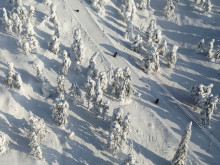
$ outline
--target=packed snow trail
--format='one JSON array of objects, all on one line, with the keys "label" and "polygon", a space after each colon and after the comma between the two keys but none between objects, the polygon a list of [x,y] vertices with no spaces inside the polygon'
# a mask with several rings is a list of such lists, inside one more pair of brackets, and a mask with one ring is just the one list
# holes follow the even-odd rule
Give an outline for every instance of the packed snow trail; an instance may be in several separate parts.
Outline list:
[{"label": "packed snow trail", "polygon": [[[111,56],[114,52],[114,47],[111,47],[111,45],[115,45],[110,42],[108,37],[104,37],[105,33],[104,35],[102,31],[99,27],[95,22],[96,21],[92,21],[92,17],[90,16],[91,12],[87,12],[89,11],[85,10],[85,6],[82,5],[79,1],[75,1],[71,3],[69,2],[71,1],[67,1],[67,2],[74,12],[73,7],[76,8],[80,9],[80,12],[75,14],[77,18],[81,25],[89,35],[90,37],[94,39],[96,44],[101,45],[105,45],[101,50],[100,52],[105,52],[105,54],[110,54]],[[117,59],[117,64],[115,61],[114,66],[116,66],[121,67],[129,65],[130,69],[132,69],[133,79],[134,79],[134,84],[136,84],[135,82],[138,82],[139,77],[140,77],[140,73],[139,71],[135,71],[131,65],[124,59],[121,59],[119,56]],[[111,49],[106,49],[106,45],[110,46]],[[109,55],[103,55],[108,59],[109,57]],[[103,48],[106,51],[102,51]],[[139,75],[137,75],[137,72],[139,72]],[[134,77],[137,77],[138,79],[135,79]],[[116,48],[119,50],[120,50],[120,48]],[[174,116],[176,116],[175,114],[174,112]],[[198,127],[197,130],[199,131]],[[141,77],[143,75],[142,73]],[[111,50],[112,50],[112,52],[110,51]],[[74,6],[71,6],[72,5]]]}]

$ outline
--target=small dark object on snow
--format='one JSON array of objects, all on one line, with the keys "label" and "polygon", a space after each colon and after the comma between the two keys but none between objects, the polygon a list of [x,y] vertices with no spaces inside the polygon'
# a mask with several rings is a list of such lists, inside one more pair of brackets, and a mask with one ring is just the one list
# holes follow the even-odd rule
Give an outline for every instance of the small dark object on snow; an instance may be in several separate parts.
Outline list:
[{"label": "small dark object on snow", "polygon": [[79,12],[79,10],[74,10],[77,12]]},{"label": "small dark object on snow", "polygon": [[158,104],[159,102],[159,98],[155,100],[155,104]]},{"label": "small dark object on snow", "polygon": [[117,52],[115,52],[113,56],[114,57],[118,56],[117,55]]}]

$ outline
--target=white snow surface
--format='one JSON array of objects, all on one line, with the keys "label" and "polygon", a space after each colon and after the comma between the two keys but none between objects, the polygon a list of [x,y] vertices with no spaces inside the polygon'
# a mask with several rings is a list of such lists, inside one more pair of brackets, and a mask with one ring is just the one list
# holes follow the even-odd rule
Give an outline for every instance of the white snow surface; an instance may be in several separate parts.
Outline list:
[{"label": "white snow surface", "polygon": [[[84,92],[83,102],[74,103],[69,99],[70,106],[67,126],[58,128],[51,116],[52,112],[51,107],[56,96],[56,80],[62,67],[62,57],[49,51],[47,44],[54,33],[53,24],[48,21],[42,22],[44,16],[49,14],[49,7],[40,0],[22,0],[25,7],[33,5],[36,10],[32,21],[40,47],[37,54],[26,55],[16,49],[17,35],[6,33],[1,22],[0,35],[0,131],[6,133],[9,138],[9,149],[6,154],[0,156],[0,165],[38,165],[73,165],[78,164],[101,165],[122,164],[129,153],[128,145],[118,154],[114,156],[105,151],[112,113],[115,108],[122,107],[125,113],[130,112],[132,129],[129,138],[133,141],[134,155],[138,164],[146,165],[150,164],[163,165],[169,164],[175,153],[187,124],[192,120],[192,134],[189,145],[187,164],[205,164],[218,165],[220,161],[220,111],[220,105],[217,104],[218,110],[214,111],[210,129],[201,129],[191,117],[199,121],[199,111],[195,110],[189,91],[191,86],[201,84],[215,84],[212,91],[214,95],[220,94],[220,76],[218,72],[220,65],[209,61],[205,56],[196,54],[193,49],[203,37],[207,44],[212,38],[216,39],[214,46],[215,51],[220,43],[220,0],[212,0],[213,8],[209,15],[205,15],[197,8],[193,7],[193,1],[189,0],[180,1],[179,5],[176,7],[174,16],[168,19],[163,16],[163,8],[166,4],[166,0],[151,0],[151,7],[155,10],[153,18],[157,23],[157,28],[161,30],[169,45],[174,44],[179,46],[176,67],[172,70],[168,68],[162,56],[160,60],[161,65],[160,74],[146,74],[138,67],[143,56],[130,50],[131,42],[124,38],[126,23],[121,20],[120,9],[121,1],[113,0],[106,0],[104,6],[105,13],[100,17],[87,0],[55,0],[51,1],[57,6],[57,14],[61,27],[60,39],[61,43],[61,50],[70,50],[75,29],[80,28],[85,48],[85,55],[82,63],[83,74],[77,75],[74,70],[75,62],[71,67],[65,81],[65,90],[70,89],[71,83],[76,82],[82,90],[87,79],[86,70],[90,59],[97,51],[96,60],[96,66],[99,72],[108,70],[111,63],[114,68],[122,68],[129,67],[132,77],[132,83],[135,90],[141,93],[141,99],[135,97],[127,104],[121,104],[107,95],[103,96],[110,101],[110,107],[109,120],[95,119],[90,111],[88,111]],[[43,154],[43,160],[37,160],[31,157],[28,134],[28,116],[30,111],[39,117],[43,118],[48,127],[49,133],[41,147]],[[6,86],[4,79],[7,73],[7,62],[13,62],[15,71],[20,74],[23,82],[21,90],[9,90]],[[36,70],[33,65],[38,64],[43,69],[43,73],[50,83],[54,92],[51,98],[45,99],[41,92],[41,84],[36,77]],[[139,33],[145,40],[144,33],[150,21],[145,12],[137,10],[134,26],[134,36]],[[6,0],[0,0],[0,7],[9,10],[10,6],[5,4]],[[156,97],[160,99],[159,104],[154,104]],[[118,54],[116,58],[111,57],[117,50]],[[0,10],[1,18],[3,12]],[[78,8],[80,12],[75,12]]]}]

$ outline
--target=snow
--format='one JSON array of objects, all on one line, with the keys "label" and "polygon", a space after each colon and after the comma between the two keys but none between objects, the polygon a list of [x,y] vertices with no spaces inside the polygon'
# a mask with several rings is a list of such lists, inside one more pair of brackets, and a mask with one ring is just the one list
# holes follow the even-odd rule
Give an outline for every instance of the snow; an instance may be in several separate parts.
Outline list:
[{"label": "snow", "polygon": [[[54,23],[43,19],[50,14],[50,6],[45,4],[42,0],[29,1],[23,0],[24,7],[28,10],[31,4],[36,10],[31,22],[34,27],[35,36],[39,43],[37,53],[26,56],[23,51],[19,52],[17,48],[17,42],[19,38],[17,34],[5,31],[3,22],[0,23],[0,67],[0,90],[1,94],[0,109],[0,131],[7,135],[9,142],[8,149],[4,155],[0,156],[0,165],[19,164],[96,164],[100,165],[115,164],[123,164],[130,154],[128,144],[115,156],[105,151],[109,132],[111,117],[115,108],[122,107],[125,114],[130,113],[131,119],[131,132],[127,137],[133,144],[132,154],[135,158],[137,164],[169,164],[172,160],[187,124],[192,120],[192,135],[188,147],[187,164],[208,164],[217,165],[220,160],[220,128],[220,121],[219,102],[216,106],[218,110],[214,110],[211,122],[211,128],[201,129],[196,122],[200,120],[200,109],[193,108],[193,101],[189,91],[192,86],[202,84],[214,84],[212,91],[214,96],[220,94],[220,76],[217,72],[220,68],[219,63],[212,62],[203,54],[197,54],[194,50],[197,46],[198,42],[204,38],[206,49],[210,40],[215,39],[213,51],[217,50],[219,44],[220,26],[219,20],[220,0],[212,0],[212,10],[207,14],[190,0],[180,1],[176,6],[173,16],[169,18],[163,17],[164,7],[167,1],[155,0],[149,3],[154,11],[152,19],[156,20],[157,29],[161,30],[163,40],[167,41],[169,49],[174,45],[178,46],[177,54],[177,62],[172,70],[167,67],[164,55],[160,57],[160,74],[145,74],[140,67],[140,63],[143,58],[144,51],[137,53],[131,50],[132,42],[123,37],[126,31],[127,23],[123,21],[120,11],[121,1],[105,1],[102,7],[103,13],[99,14],[88,1],[76,0],[53,0],[52,2],[57,7],[55,12],[61,27],[59,31],[60,50],[70,52],[75,29],[80,29],[82,39],[85,49],[82,62],[77,64],[81,70],[79,74],[75,73],[75,56],[70,56],[72,63],[65,78],[65,90],[69,89],[72,83],[76,82],[82,90],[82,101],[72,102],[70,98],[66,98],[69,104],[67,124],[59,128],[51,116],[53,102],[57,96],[57,78],[60,74],[60,68],[62,68],[63,56],[53,54],[48,48],[48,43],[55,30]],[[104,120],[100,118],[96,119],[87,108],[86,93],[84,86],[87,80],[87,69],[90,59],[95,53],[95,70],[108,73],[112,69],[128,67],[131,73],[132,85],[135,91],[141,94],[141,99],[132,96],[130,103],[123,104],[119,102],[106,91],[103,95],[104,99],[109,101],[109,111]],[[28,123],[29,112],[43,119],[47,125],[49,133],[41,145],[43,160],[34,159],[30,154]],[[148,10],[137,10],[133,23],[133,37],[138,34],[146,41],[145,33],[150,22]],[[4,79],[8,73],[8,62],[14,63],[14,71],[21,76],[22,86],[21,90],[7,88]],[[43,71],[41,75],[47,79],[45,87],[50,86],[50,97],[44,97],[42,93],[42,83],[36,75],[36,69],[33,64],[39,66]],[[0,7],[9,11],[13,8],[4,0],[0,2]],[[159,104],[155,105],[154,101],[159,98]],[[113,58],[114,51],[118,53],[117,57]],[[1,9],[0,13],[1,19],[4,12]],[[74,11],[79,8],[79,12]]]}]

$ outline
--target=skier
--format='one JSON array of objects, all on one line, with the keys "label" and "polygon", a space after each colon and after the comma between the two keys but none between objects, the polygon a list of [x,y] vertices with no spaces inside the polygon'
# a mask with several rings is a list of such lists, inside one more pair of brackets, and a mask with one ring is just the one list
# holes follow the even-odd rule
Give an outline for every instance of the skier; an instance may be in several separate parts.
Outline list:
[{"label": "skier", "polygon": [[155,104],[158,104],[159,103],[159,99],[158,97],[155,101]]},{"label": "skier", "polygon": [[115,52],[113,56],[114,57],[118,56],[117,55],[117,52]]}]

